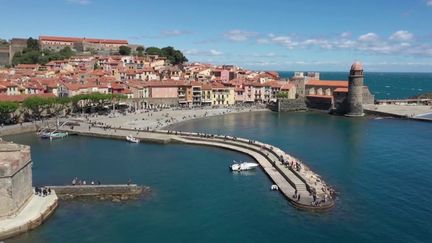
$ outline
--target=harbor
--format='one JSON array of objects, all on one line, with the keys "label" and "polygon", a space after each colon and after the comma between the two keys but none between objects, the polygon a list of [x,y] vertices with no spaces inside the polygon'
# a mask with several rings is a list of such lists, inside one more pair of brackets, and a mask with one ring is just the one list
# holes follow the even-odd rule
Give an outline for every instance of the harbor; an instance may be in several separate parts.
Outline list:
[{"label": "harbor", "polygon": [[[144,142],[154,142],[166,144],[171,143],[182,143],[218,147],[236,151],[247,154],[260,164],[263,169],[270,178],[278,187],[280,191],[292,205],[299,208],[319,211],[331,208],[334,204],[332,197],[332,189],[322,180],[320,176],[311,171],[304,163],[274,146],[257,141],[253,141],[248,139],[222,135],[206,134],[186,132],[162,130],[148,131],[140,129],[110,128],[103,126],[90,126],[87,124],[81,124],[78,126],[63,126],[59,131],[66,132],[72,135],[90,136],[126,140],[126,136],[131,136]],[[300,169],[294,169],[293,164],[297,167]]]},{"label": "harbor", "polygon": [[[12,242],[59,241],[64,238],[76,240],[77,230],[84,238],[99,241],[110,241],[113,229],[127,230],[132,240],[147,239],[169,242],[172,237],[163,233],[170,229],[181,239],[215,241],[213,235],[221,235],[217,239],[234,241],[242,239],[264,241],[269,237],[276,242],[282,242],[290,237],[306,237],[306,241],[313,241],[317,237],[306,234],[312,229],[325,240],[341,235],[346,239],[363,237],[363,233],[346,231],[347,227],[371,231],[377,235],[386,234],[381,229],[389,226],[391,231],[400,229],[398,236],[403,240],[420,237],[430,228],[427,219],[428,206],[423,201],[429,194],[430,177],[418,176],[419,171],[430,170],[426,152],[430,139],[429,124],[402,119],[383,120],[369,119],[355,120],[313,112],[291,113],[253,112],[254,113],[231,114],[186,122],[166,128],[173,131],[196,132],[211,134],[223,134],[250,139],[273,145],[300,159],[340,193],[336,198],[332,210],[317,214],[308,210],[298,210],[290,204],[282,193],[269,190],[273,182],[261,168],[251,171],[231,173],[228,169],[233,159],[237,161],[255,161],[251,157],[237,152],[210,146],[189,145],[184,143],[129,143],[124,139],[109,139],[71,135],[64,139],[51,141],[37,138],[34,133],[13,136],[6,138],[18,143],[31,145],[34,162],[34,185],[56,185],[69,184],[76,175],[82,180],[125,184],[128,178],[138,185],[151,185],[152,195],[141,200],[122,203],[113,203],[108,200],[59,200],[60,206],[42,227],[7,241]],[[418,234],[404,232],[410,224],[415,226]],[[404,201],[417,195],[422,199],[408,204]],[[207,232],[198,236],[191,235],[189,228],[197,232]],[[104,234],[95,235],[93,230],[96,226]],[[124,234],[117,234],[114,239],[120,241]],[[354,134],[360,129],[369,131],[368,133]],[[368,222],[373,222],[376,228],[371,229]],[[400,137],[406,138],[404,143],[400,143]],[[80,160],[76,159],[77,150],[80,154]],[[393,225],[388,225],[389,220],[395,220]],[[391,156],[397,150],[399,156]]]}]

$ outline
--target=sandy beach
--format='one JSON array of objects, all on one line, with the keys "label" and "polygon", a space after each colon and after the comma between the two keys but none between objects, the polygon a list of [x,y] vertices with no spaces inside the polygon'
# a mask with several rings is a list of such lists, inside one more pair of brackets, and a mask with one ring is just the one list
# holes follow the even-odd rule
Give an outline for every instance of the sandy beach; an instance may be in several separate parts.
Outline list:
[{"label": "sandy beach", "polygon": [[88,123],[96,123],[106,125],[113,127],[117,127],[135,129],[146,129],[150,130],[163,129],[169,126],[180,122],[207,117],[229,114],[236,113],[262,111],[267,111],[269,110],[262,107],[232,107],[216,108],[207,107],[203,108],[187,108],[183,109],[175,108],[171,108],[155,110],[141,110],[131,113],[122,114],[118,113],[107,116],[96,116],[88,117]]}]

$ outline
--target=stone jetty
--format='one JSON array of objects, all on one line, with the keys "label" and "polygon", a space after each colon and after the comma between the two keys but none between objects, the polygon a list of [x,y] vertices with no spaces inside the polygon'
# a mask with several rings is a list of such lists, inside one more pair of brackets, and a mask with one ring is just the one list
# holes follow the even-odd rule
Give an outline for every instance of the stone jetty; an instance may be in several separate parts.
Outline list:
[{"label": "stone jetty", "polygon": [[55,186],[48,186],[53,190],[54,190],[59,198],[63,200],[75,199],[84,198],[93,198],[101,200],[110,200],[116,202],[127,200],[137,199],[144,193],[150,191],[150,188],[145,186],[139,186],[135,184],[117,184],[113,185],[77,185]]},{"label": "stone jetty", "polygon": [[302,162],[278,148],[271,145],[243,138],[228,136],[209,134],[159,130],[150,131],[139,129],[131,129],[109,128],[105,126],[90,126],[84,123],[70,127],[63,127],[61,130],[70,134],[119,139],[125,140],[126,136],[130,135],[144,142],[173,143],[182,143],[218,147],[237,151],[248,155],[255,159],[274,183],[278,186],[279,190],[287,199],[293,205],[298,208],[319,211],[330,209],[334,204],[334,196],[332,188],[327,185],[321,177],[312,171]]}]

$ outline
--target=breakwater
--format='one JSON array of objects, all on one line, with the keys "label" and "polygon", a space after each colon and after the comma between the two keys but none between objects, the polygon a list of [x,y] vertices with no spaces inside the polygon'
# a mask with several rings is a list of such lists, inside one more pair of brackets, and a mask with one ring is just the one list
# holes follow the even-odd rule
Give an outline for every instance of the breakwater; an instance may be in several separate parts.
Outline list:
[{"label": "breakwater", "polygon": [[114,202],[118,202],[126,200],[137,199],[144,193],[150,191],[150,188],[145,186],[139,186],[135,184],[120,184],[116,185],[77,185],[55,186],[48,186],[55,191],[59,199],[66,200],[84,198],[93,198],[101,200],[110,200]]},{"label": "breakwater", "polygon": [[286,198],[293,205],[298,208],[321,211],[331,208],[334,204],[332,189],[324,182],[321,177],[309,169],[304,163],[274,146],[256,141],[240,138],[220,135],[172,131],[160,130],[150,131],[135,129],[116,129],[96,126],[90,127],[81,123],[81,126],[67,127],[62,128],[62,130],[71,134],[119,139],[125,140],[125,136],[132,135],[136,138],[146,142],[151,142],[168,143],[173,142],[218,147],[236,151],[249,155],[258,162],[269,177],[279,188],[279,190]]}]

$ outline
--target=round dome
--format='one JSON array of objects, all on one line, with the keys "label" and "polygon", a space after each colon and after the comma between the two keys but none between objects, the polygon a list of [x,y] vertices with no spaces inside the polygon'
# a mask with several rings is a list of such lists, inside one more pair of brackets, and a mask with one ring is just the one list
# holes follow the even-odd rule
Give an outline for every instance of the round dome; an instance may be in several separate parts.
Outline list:
[{"label": "round dome", "polygon": [[351,70],[356,71],[362,71],[363,69],[362,64],[360,62],[356,62],[352,64],[351,69]]}]

